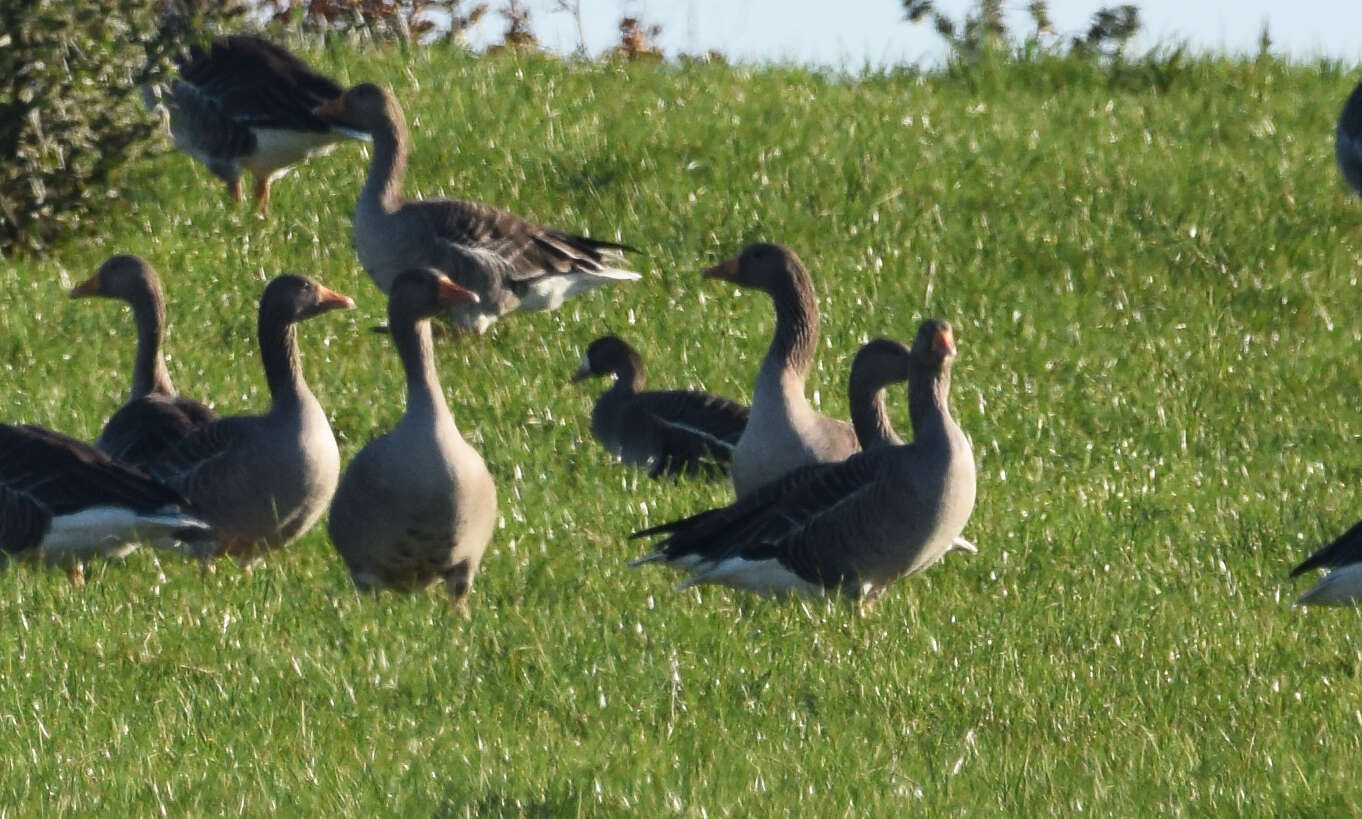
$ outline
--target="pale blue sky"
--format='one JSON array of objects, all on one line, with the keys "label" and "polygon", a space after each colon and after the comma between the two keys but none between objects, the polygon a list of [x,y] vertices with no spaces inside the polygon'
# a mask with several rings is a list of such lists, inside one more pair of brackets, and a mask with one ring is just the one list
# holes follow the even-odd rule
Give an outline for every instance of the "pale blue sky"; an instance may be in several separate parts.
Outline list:
[{"label": "pale blue sky", "polygon": [[[631,14],[664,26],[660,42],[667,55],[715,48],[734,58],[750,61],[787,60],[844,68],[934,60],[942,53],[941,41],[929,24],[912,25],[902,21],[901,5],[895,0],[580,0],[588,48],[594,55],[618,41],[617,20]],[[1253,53],[1264,21],[1268,22],[1275,50],[1304,60],[1326,55],[1354,64],[1362,63],[1362,0],[1221,0],[1134,0],[1141,11],[1145,33],[1133,44],[1139,50],[1161,42],[1187,41],[1197,50]],[[552,12],[556,0],[525,0],[532,13],[532,28],[545,46],[558,51],[571,52],[579,42],[575,24],[569,15]],[[1078,33],[1086,29],[1093,10],[1114,0],[1050,0],[1050,11],[1057,31]],[[473,42],[480,43],[498,39],[505,21],[494,12],[480,23]],[[975,4],[969,0],[938,0],[937,6],[956,19]],[[1012,0],[1007,5],[1024,31],[1026,0]]]}]

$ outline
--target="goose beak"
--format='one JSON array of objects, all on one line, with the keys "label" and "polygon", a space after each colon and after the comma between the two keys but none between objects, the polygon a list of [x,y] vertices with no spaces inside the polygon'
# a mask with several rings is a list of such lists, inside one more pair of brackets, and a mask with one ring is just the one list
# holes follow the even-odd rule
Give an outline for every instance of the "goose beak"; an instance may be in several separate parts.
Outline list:
[{"label": "goose beak", "polygon": [[444,277],[441,277],[437,286],[436,303],[441,308],[447,308],[457,305],[474,305],[480,303],[480,298],[478,294],[459,285]]},{"label": "goose beak", "polygon": [[72,288],[69,292],[69,297],[74,299],[83,297],[101,295],[101,277],[97,272],[96,274]]},{"label": "goose beak", "polygon": [[352,299],[335,291],[319,286],[318,290],[317,313],[338,309],[351,309],[356,305]]},{"label": "goose beak", "polygon": [[932,339],[931,349],[933,353],[945,357],[956,354],[956,347],[954,342],[952,330],[948,327],[939,331]]},{"label": "goose beak", "polygon": [[592,377],[593,373],[590,364],[589,357],[585,357],[579,367],[570,378],[571,382],[575,383],[586,379]]},{"label": "goose beak", "polygon": [[732,282],[737,280],[739,267],[737,257],[727,259],[718,264],[703,271],[702,277],[709,279],[720,279]]}]

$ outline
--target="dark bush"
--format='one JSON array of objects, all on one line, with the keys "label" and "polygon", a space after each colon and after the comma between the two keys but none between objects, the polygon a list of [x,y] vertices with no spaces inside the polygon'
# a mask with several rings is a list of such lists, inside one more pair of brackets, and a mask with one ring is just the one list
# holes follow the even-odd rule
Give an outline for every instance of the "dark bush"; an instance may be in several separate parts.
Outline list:
[{"label": "dark bush", "polygon": [[[170,57],[202,29],[202,13],[174,18],[180,22],[165,25],[166,16],[147,0],[0,0],[0,255],[23,249],[40,251],[58,237],[78,227],[99,202],[115,195],[116,170],[143,151],[158,123],[140,107],[139,86],[162,76],[170,69]],[[223,7],[214,6],[210,14],[227,14]]]}]

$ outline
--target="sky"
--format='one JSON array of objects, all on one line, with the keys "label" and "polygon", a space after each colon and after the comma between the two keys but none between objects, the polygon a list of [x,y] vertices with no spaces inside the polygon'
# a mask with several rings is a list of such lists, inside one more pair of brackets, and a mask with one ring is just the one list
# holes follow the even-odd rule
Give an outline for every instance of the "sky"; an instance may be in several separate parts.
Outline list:
[{"label": "sky", "polygon": [[[588,51],[596,55],[618,41],[617,23],[622,16],[635,16],[664,29],[657,41],[668,56],[716,49],[737,60],[795,62],[848,70],[912,63],[932,64],[944,54],[942,42],[929,23],[911,24],[904,21],[900,0],[583,0],[579,0]],[[1156,45],[1186,42],[1196,51],[1255,53],[1264,23],[1268,25],[1274,52],[1302,60],[1331,57],[1353,65],[1362,64],[1362,0],[1134,0],[1141,13],[1143,32],[1131,45],[1140,52]],[[531,27],[542,44],[554,51],[573,52],[580,41],[574,17],[554,10],[559,0],[523,0],[531,12]],[[1095,10],[1120,0],[1049,0],[1050,12],[1056,32],[1077,34],[1085,31]],[[506,22],[494,12],[481,21],[472,39],[475,45],[499,40]],[[1030,31],[1025,0],[1010,0],[1005,4],[1018,32]],[[977,4],[971,0],[936,0],[936,8],[956,20]],[[505,4],[500,0],[485,0],[495,9]]]}]

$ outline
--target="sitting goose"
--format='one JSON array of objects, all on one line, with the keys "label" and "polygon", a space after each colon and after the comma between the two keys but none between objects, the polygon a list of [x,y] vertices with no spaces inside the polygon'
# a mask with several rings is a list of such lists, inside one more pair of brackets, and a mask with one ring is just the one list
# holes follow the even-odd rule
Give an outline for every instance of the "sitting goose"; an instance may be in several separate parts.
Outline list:
[{"label": "sitting goose", "polygon": [[339,451],[325,413],[304,380],[296,335],[298,322],[334,309],[354,307],[351,300],[304,276],[282,275],[269,282],[259,303],[258,342],[272,404],[266,414],[226,417],[200,428],[148,464],[148,471],[190,499],[196,512],[216,529],[216,554],[227,553],[246,561],[262,551],[279,547],[308,530],[323,513],[336,488],[339,472]]},{"label": "sitting goose", "polygon": [[808,464],[842,461],[860,449],[851,425],[816,413],[805,396],[805,383],[819,339],[819,314],[814,288],[806,269],[792,251],[775,244],[752,244],[739,255],[705,271],[703,277],[726,280],[742,287],[764,290],[774,300],[777,328],[758,373],[751,408],[751,417],[732,455],[732,479],[739,499],[792,470]]},{"label": "sitting goose", "polygon": [[71,290],[70,298],[98,296],[123,300],[131,307],[137,332],[137,344],[129,399],[104,425],[94,445],[117,460],[136,466],[149,462],[166,447],[177,442],[195,429],[216,419],[217,413],[197,401],[177,395],[161,355],[162,332],[165,322],[165,309],[158,277],[153,268],[141,258],[131,255],[117,255],[106,260],[94,275]]},{"label": "sitting goose", "polygon": [[317,107],[317,115],[372,136],[373,154],[367,178],[358,199],[353,221],[355,247],[363,267],[381,290],[388,293],[397,274],[412,267],[433,267],[480,296],[478,304],[461,304],[450,312],[457,326],[482,333],[507,312],[557,309],[568,298],[611,282],[637,280],[642,276],[621,267],[628,246],[588,238],[533,224],[508,212],[478,202],[448,199],[405,200],[402,191],[408,156],[408,133],[401,107],[388,91],[369,82],[351,87],[342,97]]},{"label": "sitting goose", "polygon": [[1357,193],[1362,194],[1362,82],[1350,94],[1341,113],[1336,130],[1336,157],[1345,180]]},{"label": "sitting goose", "polygon": [[641,357],[633,347],[615,335],[599,338],[589,345],[580,368],[571,376],[574,382],[595,376],[615,375],[615,383],[597,399],[591,415],[591,431],[612,455],[629,465],[649,469],[649,476],[692,474],[722,474],[727,472],[733,449],[747,423],[748,408],[727,399],[692,390],[643,391],[646,370]]},{"label": "sitting goose", "polygon": [[968,520],[975,498],[975,468],[969,442],[948,411],[949,374],[955,351],[950,325],[937,318],[922,322],[907,362],[910,412],[915,438],[912,444],[875,446],[840,463],[807,465],[727,506],[638,532],[633,537],[666,534],[655,552],[631,562],[630,566],[661,560],[691,572],[683,587],[713,582],[780,596],[794,592],[812,595],[837,590],[852,598],[874,597],[899,577],[915,574],[934,564],[948,551]]},{"label": "sitting goose", "polygon": [[1322,578],[1310,589],[1295,601],[1295,605],[1349,605],[1362,601],[1362,521],[1352,527],[1328,545],[1318,550],[1292,570],[1291,576],[1295,577],[1315,568],[1328,568],[1333,570]]},{"label": "sitting goose", "polygon": [[210,537],[209,526],[188,511],[185,499],[173,490],[83,442],[37,426],[0,424],[0,553],[10,556],[31,555],[66,564],[69,578],[75,583],[83,582],[82,560],[96,554],[121,558],[134,549],[138,541],[163,537],[184,542]]},{"label": "sitting goose", "polygon": [[331,506],[328,531],[355,584],[362,590],[423,588],[442,578],[453,603],[463,603],[494,530],[497,506],[495,486],[480,454],[461,437],[442,394],[435,365],[429,319],[458,303],[476,303],[478,296],[431,269],[416,269],[401,273],[393,282],[388,304],[389,328],[407,377],[407,407],[399,423],[389,432],[368,443],[348,465]]},{"label": "sitting goose", "polygon": [[240,176],[247,169],[255,179],[254,195],[259,209],[267,209],[271,182],[301,160],[328,152],[338,141],[364,137],[320,118],[312,112],[320,103],[340,96],[344,89],[284,48],[257,36],[237,35],[215,40],[207,50],[196,46],[180,66],[180,76],[171,81],[168,92],[152,87],[142,89],[148,110],[163,110],[169,119],[169,129],[176,147],[198,160],[227,184],[228,194],[238,202],[241,198]]}]

